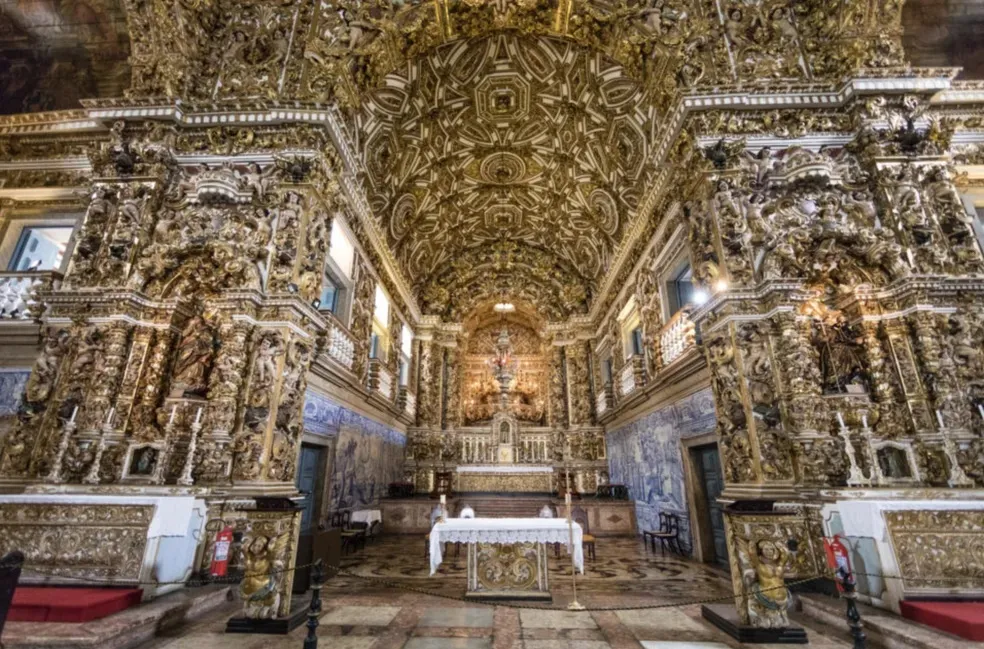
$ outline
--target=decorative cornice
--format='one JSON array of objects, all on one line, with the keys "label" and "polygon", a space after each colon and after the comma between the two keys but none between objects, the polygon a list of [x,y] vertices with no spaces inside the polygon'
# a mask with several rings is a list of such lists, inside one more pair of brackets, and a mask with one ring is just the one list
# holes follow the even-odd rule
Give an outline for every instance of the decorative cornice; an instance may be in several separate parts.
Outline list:
[{"label": "decorative cornice", "polygon": [[[406,305],[415,326],[423,321],[420,308],[372,214],[360,180],[365,170],[337,108],[299,102],[238,102],[234,105],[212,104],[199,106],[178,101],[151,98],[143,100],[105,100],[84,102],[86,109],[0,118],[0,135],[60,133],[98,129],[103,122],[120,119],[164,120],[187,126],[249,126],[298,123],[324,124],[345,166],[341,184],[383,265],[379,270],[388,276]],[[953,81],[954,70],[948,69],[899,70],[899,74],[923,76],[875,76],[857,76],[832,89],[821,84],[801,84],[784,88],[738,89],[725,88],[715,93],[692,93],[682,96],[669,112],[652,151],[653,162],[658,166],[663,162],[690,114],[710,110],[762,110],[824,108],[841,108],[857,97],[866,95],[914,93],[919,94],[935,93],[931,105],[939,106],[984,101],[984,85]],[[584,320],[597,324],[610,291],[646,226],[658,201],[666,190],[671,170],[663,165],[633,214],[628,232],[621,242],[595,296],[589,316],[572,318],[556,327],[560,329],[582,326]],[[0,163],[0,168],[26,168],[20,163]],[[976,142],[980,138],[964,134],[961,138]],[[819,147],[821,138],[818,134],[811,143]],[[37,160],[29,163],[40,166],[44,161]],[[69,166],[74,169],[85,169],[81,166]],[[82,165],[80,160],[69,165]]]}]

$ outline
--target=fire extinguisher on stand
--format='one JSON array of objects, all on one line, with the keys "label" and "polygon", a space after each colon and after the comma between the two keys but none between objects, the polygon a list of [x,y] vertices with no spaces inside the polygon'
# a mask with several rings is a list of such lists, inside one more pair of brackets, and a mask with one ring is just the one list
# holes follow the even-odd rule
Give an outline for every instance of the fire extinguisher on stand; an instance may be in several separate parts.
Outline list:
[{"label": "fire extinguisher on stand", "polygon": [[233,540],[233,528],[230,526],[225,526],[216,535],[210,569],[210,574],[213,578],[218,577],[225,577],[228,573],[230,550]]}]

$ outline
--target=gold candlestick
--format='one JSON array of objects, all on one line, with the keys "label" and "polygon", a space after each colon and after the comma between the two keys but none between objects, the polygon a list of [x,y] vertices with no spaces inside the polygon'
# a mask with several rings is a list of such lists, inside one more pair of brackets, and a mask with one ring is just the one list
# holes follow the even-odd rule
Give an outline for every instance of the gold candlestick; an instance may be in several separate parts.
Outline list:
[{"label": "gold candlestick", "polygon": [[569,531],[569,544],[572,563],[572,581],[573,601],[567,606],[568,610],[575,611],[581,611],[585,610],[585,606],[579,603],[577,599],[576,580],[576,565],[575,561],[576,551],[574,544],[573,524],[572,513],[572,501],[570,479],[570,446],[568,442],[565,456],[565,470],[566,486],[565,503],[567,507],[567,519]]}]

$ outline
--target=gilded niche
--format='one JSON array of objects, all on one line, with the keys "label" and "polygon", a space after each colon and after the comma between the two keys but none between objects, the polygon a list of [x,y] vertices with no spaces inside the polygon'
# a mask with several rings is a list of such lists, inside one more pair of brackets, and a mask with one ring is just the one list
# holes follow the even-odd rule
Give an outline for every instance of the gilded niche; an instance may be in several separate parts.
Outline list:
[{"label": "gilded niche", "polygon": [[508,329],[512,350],[512,355],[518,366],[509,387],[508,400],[508,409],[517,419],[535,425],[544,425],[546,420],[549,362],[543,340],[535,330],[524,324],[514,321],[499,323],[492,321],[469,333],[466,352],[463,356],[462,405],[465,426],[491,421],[500,404],[500,386],[492,375],[488,361],[496,355],[496,342],[503,328]]}]

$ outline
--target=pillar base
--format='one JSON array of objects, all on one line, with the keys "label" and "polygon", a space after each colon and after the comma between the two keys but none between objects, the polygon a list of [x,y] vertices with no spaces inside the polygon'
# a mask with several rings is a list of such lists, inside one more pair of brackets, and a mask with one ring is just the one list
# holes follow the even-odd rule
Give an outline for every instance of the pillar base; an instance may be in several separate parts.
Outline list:
[{"label": "pillar base", "polygon": [[226,633],[271,634],[278,635],[286,635],[298,627],[306,620],[309,606],[309,598],[298,598],[292,603],[290,615],[283,617],[260,619],[241,617],[235,617],[228,619],[226,627]]},{"label": "pillar base", "polygon": [[702,617],[738,641],[744,643],[806,644],[808,640],[805,630],[801,627],[793,625],[781,628],[762,628],[741,624],[737,612],[732,604],[708,604],[702,606]]}]

